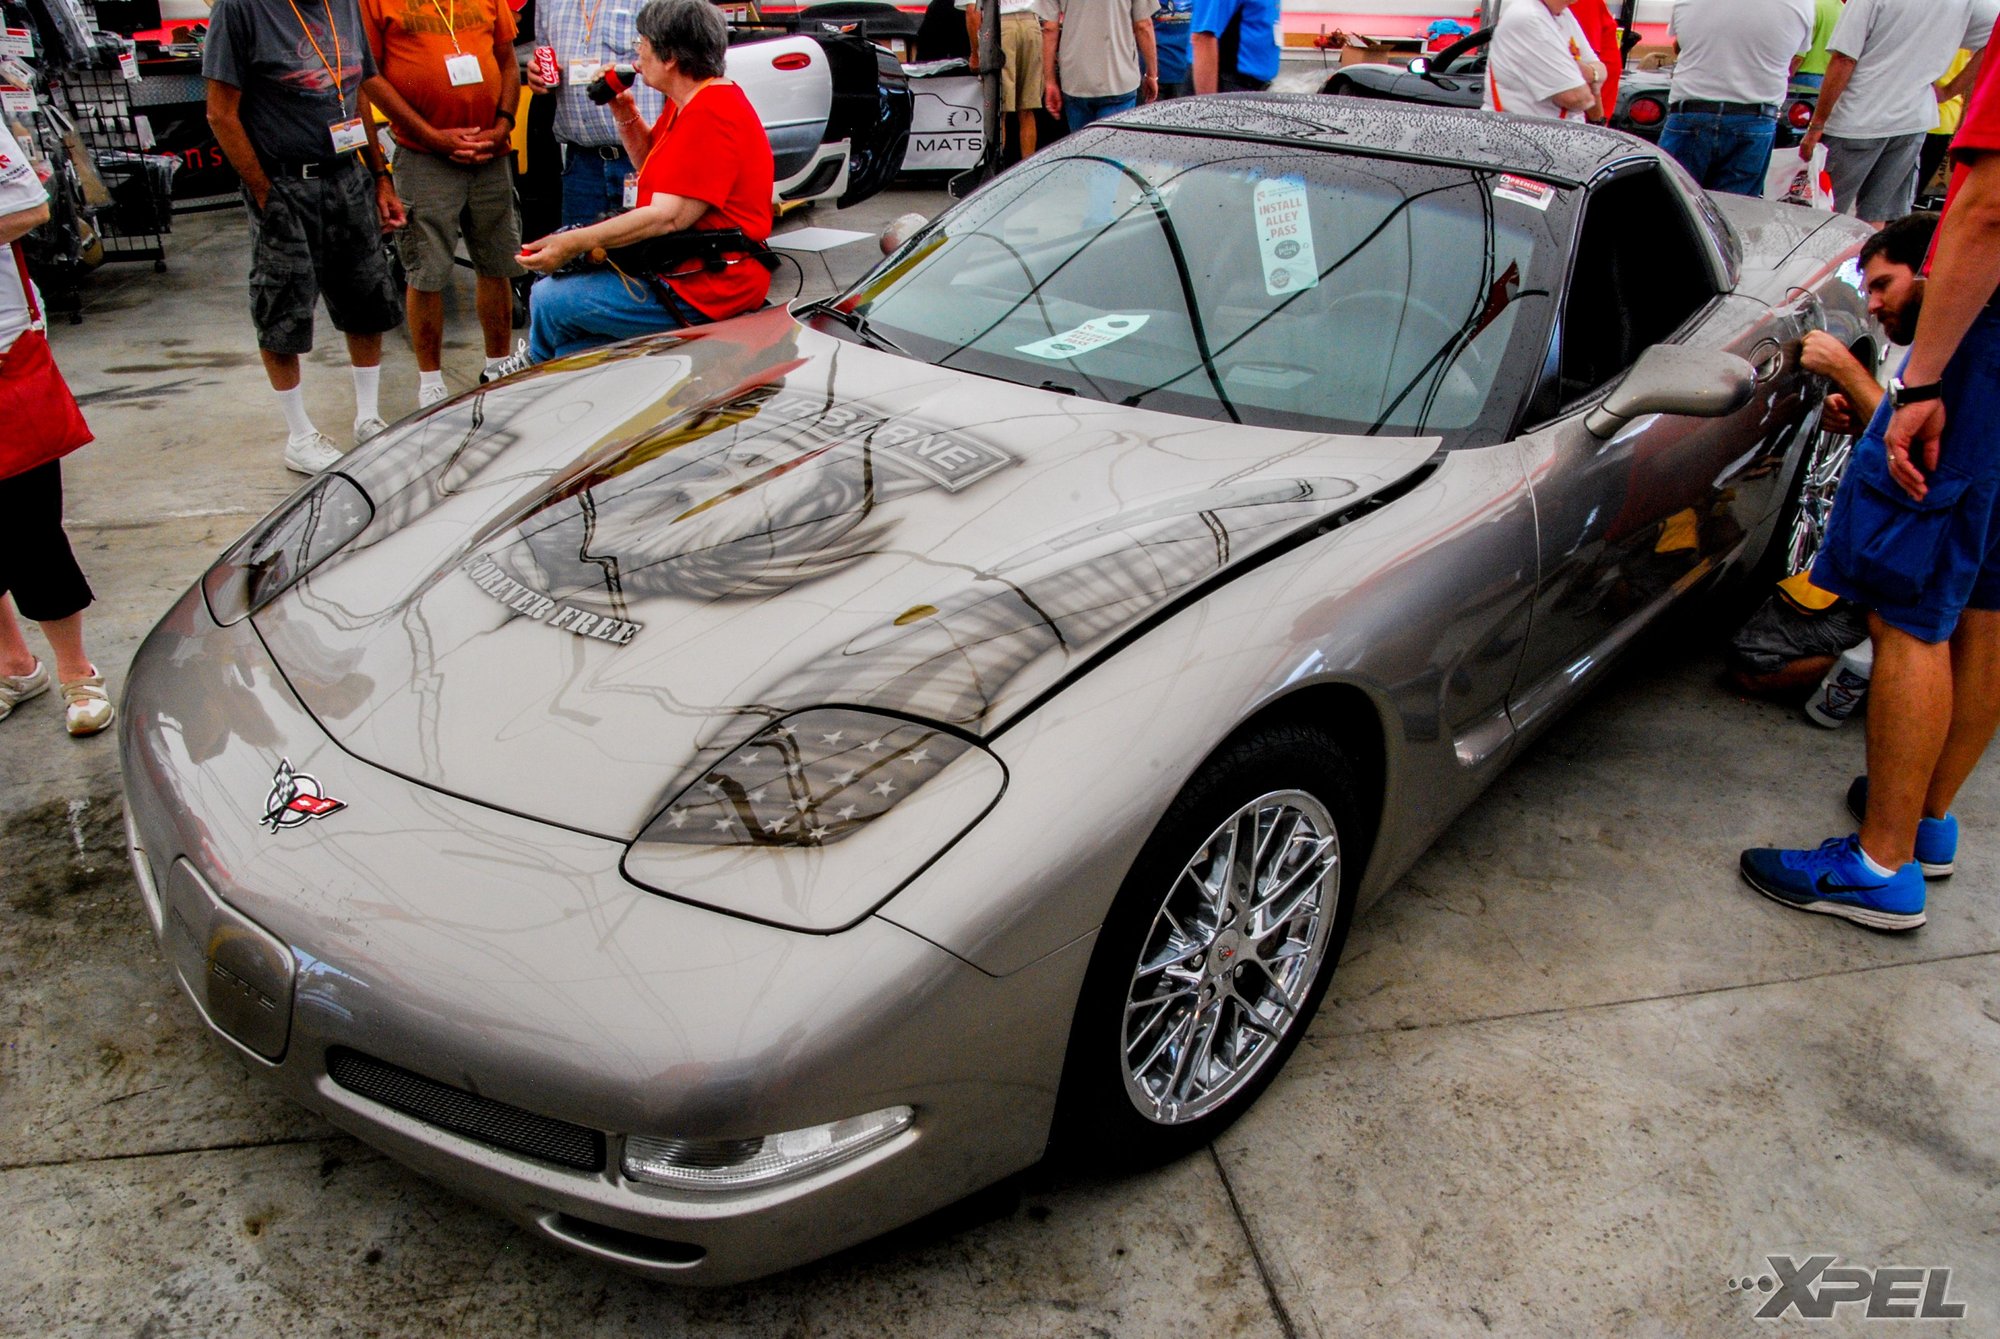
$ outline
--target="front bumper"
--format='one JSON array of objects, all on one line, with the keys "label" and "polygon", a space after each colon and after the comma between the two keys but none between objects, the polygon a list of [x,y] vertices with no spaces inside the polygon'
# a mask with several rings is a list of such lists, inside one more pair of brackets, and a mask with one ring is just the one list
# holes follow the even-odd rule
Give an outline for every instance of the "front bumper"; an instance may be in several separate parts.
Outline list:
[{"label": "front bumper", "polygon": [[[272,1084],[393,1157],[563,1245],[666,1279],[722,1284],[785,1269],[903,1224],[1035,1161],[1046,1143],[1069,1018],[1090,946],[1085,941],[997,979],[879,917],[836,935],[804,935],[683,904],[636,887],[620,876],[621,844],[538,823],[413,784],[341,752],[301,707],[248,623],[220,630],[192,591],[142,646],[131,673],[121,731],[133,863],[153,927],[186,990],[221,1043]],[[860,1156],[807,1178],[754,1191],[679,1192],[627,1181],[619,1170],[623,1138],[740,1138],[815,1125],[896,1105],[915,1108],[914,1125]],[[356,1055],[505,1121],[508,1110],[587,1131],[604,1149],[601,1166],[567,1165],[463,1133],[332,1072]],[[273,827],[262,820],[281,760],[345,806],[321,818]]]}]

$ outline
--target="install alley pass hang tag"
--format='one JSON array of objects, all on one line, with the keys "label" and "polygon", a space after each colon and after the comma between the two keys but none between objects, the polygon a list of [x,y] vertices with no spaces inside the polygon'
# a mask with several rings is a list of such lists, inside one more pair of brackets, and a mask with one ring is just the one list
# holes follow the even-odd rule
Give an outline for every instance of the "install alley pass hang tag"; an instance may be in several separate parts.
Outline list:
[{"label": "install alley pass hang tag", "polygon": [[361,149],[367,141],[366,127],[358,117],[332,123],[329,127],[333,147],[336,155]]},{"label": "install alley pass hang tag", "polygon": [[444,62],[445,68],[450,84],[455,87],[483,84],[484,78],[478,57],[470,54],[458,54],[446,58]]},{"label": "install alley pass hang tag", "polygon": [[1313,244],[1307,192],[1302,178],[1290,176],[1261,180],[1253,191],[1253,207],[1267,295],[1276,296],[1316,287],[1320,280]]},{"label": "install alley pass hang tag", "polygon": [[1120,340],[1134,333],[1146,324],[1148,316],[1144,314],[1110,314],[1088,320],[1072,329],[1039,341],[1017,347],[1017,351],[1039,358],[1057,360],[1066,359]]}]

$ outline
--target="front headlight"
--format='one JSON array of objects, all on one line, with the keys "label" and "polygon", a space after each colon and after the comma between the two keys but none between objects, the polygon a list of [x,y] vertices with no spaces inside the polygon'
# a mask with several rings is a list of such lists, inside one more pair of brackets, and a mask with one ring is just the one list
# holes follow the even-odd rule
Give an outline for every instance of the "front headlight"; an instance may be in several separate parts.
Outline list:
[{"label": "front headlight", "polygon": [[375,514],[372,502],[358,484],[342,474],[332,473],[318,478],[229,549],[204,577],[203,588],[211,617],[222,627],[239,622],[278,597],[366,528]]},{"label": "front headlight", "polygon": [[968,741],[934,726],[862,711],[835,708],[806,711],[769,725],[710,768],[676,797],[644,832],[639,840],[696,846],[827,846],[844,840],[907,799],[973,746]]},{"label": "front headlight", "polygon": [[820,932],[841,930],[873,911],[953,843],[997,802],[1005,786],[1005,769],[991,752],[943,727],[857,708],[807,709],[766,725],[719,759],[688,772],[671,789],[672,799],[628,848],[621,869],[633,882],[677,898],[790,928]]}]

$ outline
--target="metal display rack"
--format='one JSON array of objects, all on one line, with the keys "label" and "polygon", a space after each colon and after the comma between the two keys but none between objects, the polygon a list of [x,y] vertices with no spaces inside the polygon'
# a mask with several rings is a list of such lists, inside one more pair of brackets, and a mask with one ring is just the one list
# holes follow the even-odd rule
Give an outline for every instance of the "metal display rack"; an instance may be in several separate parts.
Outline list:
[{"label": "metal display rack", "polygon": [[50,82],[66,104],[66,113],[82,134],[100,176],[112,195],[111,205],[96,208],[94,218],[106,262],[153,261],[156,272],[165,271],[165,235],[171,228],[172,206],[169,181],[149,159],[150,144],[141,136],[133,111],[131,84],[116,67],[110,69],[68,68]]}]

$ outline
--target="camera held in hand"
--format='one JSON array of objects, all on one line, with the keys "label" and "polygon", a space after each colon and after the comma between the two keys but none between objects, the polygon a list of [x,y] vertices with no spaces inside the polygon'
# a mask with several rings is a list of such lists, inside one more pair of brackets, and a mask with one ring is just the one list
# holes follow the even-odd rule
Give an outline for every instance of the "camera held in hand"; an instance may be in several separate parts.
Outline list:
[{"label": "camera held in hand", "polygon": [[628,63],[618,63],[601,72],[587,87],[587,95],[592,103],[600,105],[608,104],[620,93],[635,86],[637,79],[636,65]]}]

